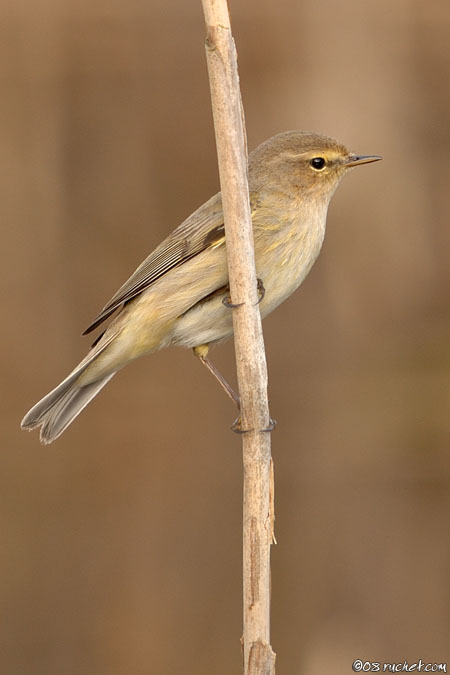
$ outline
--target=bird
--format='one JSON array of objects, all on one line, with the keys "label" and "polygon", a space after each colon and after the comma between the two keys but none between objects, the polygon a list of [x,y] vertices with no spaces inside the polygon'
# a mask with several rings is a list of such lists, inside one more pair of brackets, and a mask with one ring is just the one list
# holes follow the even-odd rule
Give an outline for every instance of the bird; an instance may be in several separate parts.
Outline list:
[{"label": "bird", "polygon": [[[86,356],[61,383],[31,408],[21,422],[22,429],[32,430],[40,426],[40,439],[43,444],[51,443],[60,436],[89,403],[122,367],[139,357],[170,346],[190,348],[208,368],[239,407],[239,399],[208,357],[209,347],[228,338],[233,334],[232,309],[229,292],[222,199],[219,191],[179,225],[141,264],[113,296],[83,333],[88,334],[116,313],[107,327],[96,339]],[[332,138],[308,131],[287,131],[271,137],[250,153],[248,160],[248,180],[261,318],[265,317],[296,290],[306,277],[318,256],[324,239],[328,205],[342,178],[351,168],[382,159],[376,155],[356,155]]]}]

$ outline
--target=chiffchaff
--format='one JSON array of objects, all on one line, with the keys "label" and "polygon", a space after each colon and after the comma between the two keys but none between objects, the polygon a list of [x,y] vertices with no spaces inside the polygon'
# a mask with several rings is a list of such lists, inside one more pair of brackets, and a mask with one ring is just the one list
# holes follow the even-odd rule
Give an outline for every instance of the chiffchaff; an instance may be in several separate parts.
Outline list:
[{"label": "chiffchaff", "polygon": [[[192,349],[224,385],[228,387],[207,357],[208,346],[229,337],[233,333],[230,305],[221,194],[219,192],[193,213],[151,253],[107,304],[85,333],[92,331],[120,307],[118,315],[98,338],[87,355],[65,380],[32,408],[23,419],[22,428],[30,430],[41,426],[40,438],[43,443],[50,443],[58,437],[118,370],[137,357],[174,344]],[[311,132],[291,131],[270,138],[249,155],[248,177],[254,236],[255,258],[260,295],[260,310],[263,318],[288,297],[303,281],[319,254],[324,237],[328,204],[342,177],[351,167],[379,160],[379,156],[357,156],[334,140]]]}]

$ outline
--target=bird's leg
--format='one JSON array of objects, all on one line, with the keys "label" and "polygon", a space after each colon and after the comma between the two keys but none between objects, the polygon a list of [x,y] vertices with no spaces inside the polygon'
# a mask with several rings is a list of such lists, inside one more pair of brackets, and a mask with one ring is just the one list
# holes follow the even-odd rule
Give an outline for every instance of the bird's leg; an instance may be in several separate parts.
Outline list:
[{"label": "bird's leg", "polygon": [[207,356],[209,349],[208,345],[200,345],[193,349],[194,353],[213,375],[230,398],[235,404],[239,412],[240,410],[240,399],[238,395],[224,378],[220,372]]},{"label": "bird's leg", "polygon": [[[194,354],[198,357],[202,364],[206,366],[210,373],[214,376],[228,396],[235,404],[239,412],[239,415],[233,423],[231,428],[235,433],[242,434],[251,431],[250,429],[242,429],[241,423],[240,406],[240,397],[228,383],[217,368],[209,359],[207,355],[209,350],[208,345],[199,345],[193,349]],[[269,417],[269,426],[261,431],[266,432],[270,432],[276,427],[276,421]]]},{"label": "bird's leg", "polygon": [[240,434],[248,432],[249,430],[242,429],[241,425],[240,408],[240,397],[233,389],[225,379],[220,372],[207,356],[209,349],[208,345],[200,345],[193,349],[195,355],[198,357],[202,364],[206,366],[210,372],[216,379],[226,393],[235,404],[239,412],[239,415],[233,423],[231,429],[235,432]]}]

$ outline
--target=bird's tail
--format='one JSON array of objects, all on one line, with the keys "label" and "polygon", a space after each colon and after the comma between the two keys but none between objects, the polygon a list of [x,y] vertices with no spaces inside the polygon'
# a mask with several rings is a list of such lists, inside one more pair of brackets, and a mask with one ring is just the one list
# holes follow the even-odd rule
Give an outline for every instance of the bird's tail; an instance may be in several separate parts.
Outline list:
[{"label": "bird's tail", "polygon": [[108,382],[114,376],[115,371],[83,386],[79,384],[79,378],[89,366],[109,344],[109,340],[93,349],[88,355],[67,378],[30,409],[21,422],[22,429],[31,430],[41,426],[40,439],[42,443],[49,444],[61,435],[64,431]]}]

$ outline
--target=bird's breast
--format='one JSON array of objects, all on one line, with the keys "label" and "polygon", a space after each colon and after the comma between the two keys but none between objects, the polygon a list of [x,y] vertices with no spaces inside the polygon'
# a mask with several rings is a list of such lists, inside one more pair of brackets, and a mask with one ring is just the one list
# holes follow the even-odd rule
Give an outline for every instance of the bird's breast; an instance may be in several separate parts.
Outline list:
[{"label": "bird's breast", "polygon": [[296,213],[270,228],[261,228],[260,232],[255,232],[255,244],[257,275],[263,283],[266,293],[261,305],[261,312],[264,317],[294,292],[304,280],[318,256],[324,239],[326,220],[326,210],[304,207],[300,216]]}]

